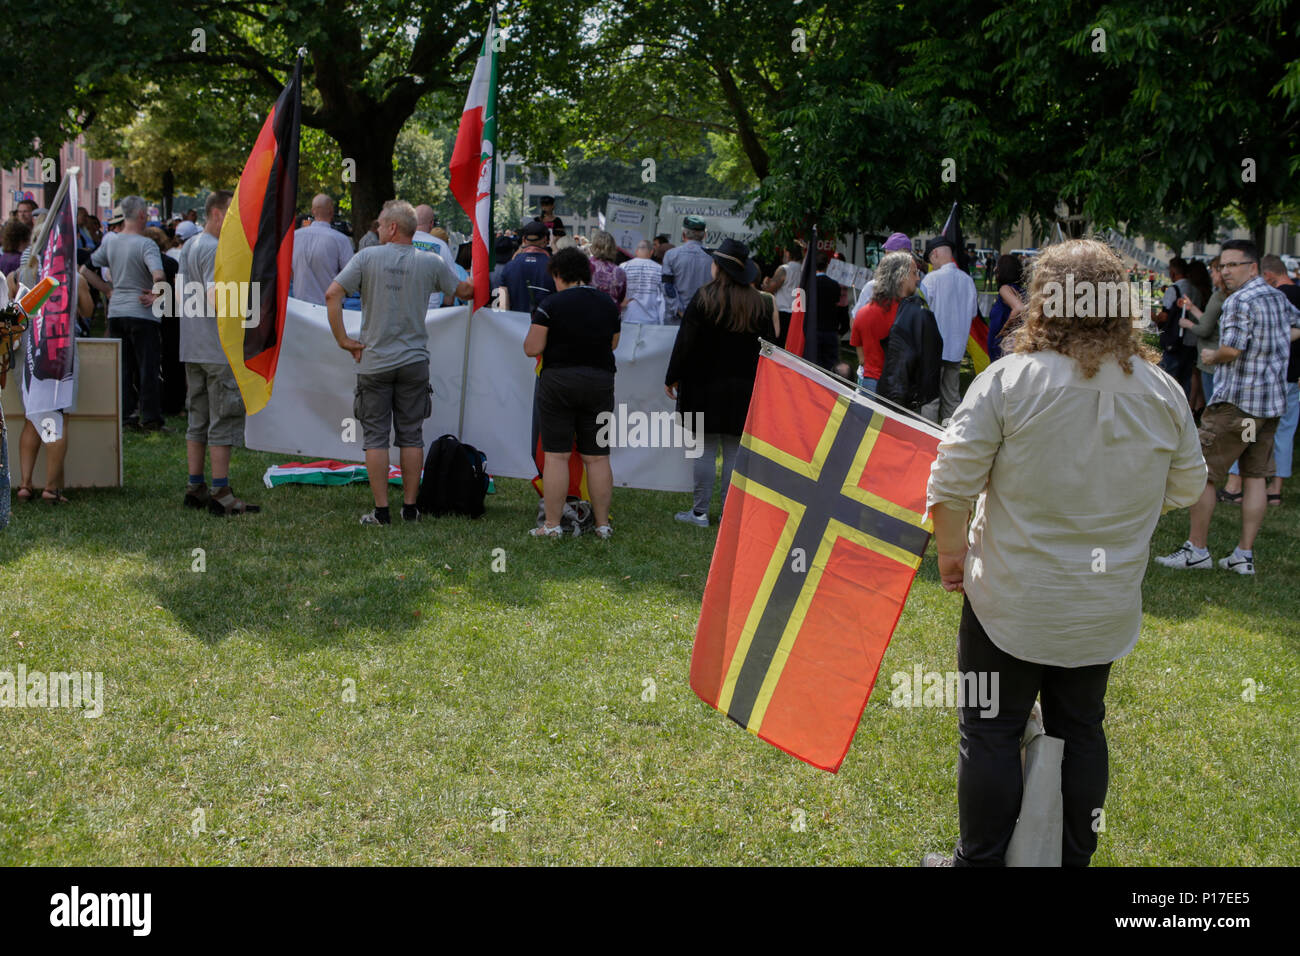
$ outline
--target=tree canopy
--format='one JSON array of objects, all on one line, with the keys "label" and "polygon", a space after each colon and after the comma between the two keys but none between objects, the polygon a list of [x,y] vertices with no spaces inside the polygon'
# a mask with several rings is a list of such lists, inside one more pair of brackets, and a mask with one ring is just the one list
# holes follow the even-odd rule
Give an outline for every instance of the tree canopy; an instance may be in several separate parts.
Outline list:
[{"label": "tree canopy", "polygon": [[[502,0],[498,150],[560,167],[567,195],[598,206],[601,191],[656,192],[635,173],[647,157],[727,196],[744,192],[757,203],[755,217],[790,232],[810,213],[829,231],[935,230],[953,199],[965,203],[967,223],[999,232],[1027,213],[1043,233],[1065,216],[1173,239],[1213,239],[1229,215],[1261,235],[1270,216],[1293,215],[1300,202],[1293,174],[1300,165],[1300,53],[1294,0],[1266,0],[1222,8],[1171,0],[1008,0],[994,7],[969,0],[805,0],[783,4],[749,0]],[[347,196],[355,218],[367,221],[397,188],[416,189],[450,220],[456,215],[429,164],[440,145],[444,165],[490,10],[484,0],[288,0],[272,3],[189,0],[48,0],[20,11],[0,41],[11,74],[0,103],[0,160],[9,165],[86,128],[94,149],[119,159],[124,181],[144,187],[170,166],[181,185],[232,181],[300,46],[309,49],[304,75],[303,189]],[[57,57],[29,39],[58,36]]]}]

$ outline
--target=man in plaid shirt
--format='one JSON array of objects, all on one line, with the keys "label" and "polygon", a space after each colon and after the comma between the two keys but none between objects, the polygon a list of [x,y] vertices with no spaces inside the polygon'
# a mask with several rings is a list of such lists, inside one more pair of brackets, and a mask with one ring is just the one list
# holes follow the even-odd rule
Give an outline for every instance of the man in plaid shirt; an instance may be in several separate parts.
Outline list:
[{"label": "man in plaid shirt", "polygon": [[1214,391],[1201,419],[1200,438],[1208,470],[1207,485],[1199,501],[1191,507],[1189,539],[1172,554],[1156,558],[1157,563],[1175,569],[1211,569],[1214,563],[1206,545],[1216,498],[1216,488],[1223,484],[1229,467],[1237,460],[1243,481],[1241,536],[1233,553],[1219,561],[1219,567],[1245,575],[1254,574],[1253,543],[1266,511],[1266,483],[1274,472],[1273,445],[1275,431],[1285,407],[1285,380],[1291,341],[1300,338],[1300,311],[1260,276],[1258,250],[1247,240],[1231,240],[1221,246],[1221,270],[1229,294],[1220,316],[1220,346],[1201,350],[1202,363],[1215,366]]}]

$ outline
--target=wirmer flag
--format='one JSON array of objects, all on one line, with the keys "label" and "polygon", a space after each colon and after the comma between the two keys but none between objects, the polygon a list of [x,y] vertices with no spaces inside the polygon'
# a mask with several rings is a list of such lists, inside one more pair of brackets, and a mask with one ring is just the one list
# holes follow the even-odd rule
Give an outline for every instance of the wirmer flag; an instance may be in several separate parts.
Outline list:
[{"label": "wirmer flag", "polygon": [[[292,272],[301,111],[301,72],[303,51],[299,51],[293,74],[261,128],[238,183],[221,230],[215,261],[214,276],[219,337],[241,392],[248,414],[257,414],[270,400],[282,342],[286,304]],[[238,290],[238,295],[222,294],[222,289]]]},{"label": "wirmer flag", "polygon": [[476,64],[457,135],[450,166],[450,188],[472,223],[472,267],[475,311],[485,306],[489,298],[489,288],[493,169],[497,119],[497,26],[494,12],[490,20]]},{"label": "wirmer flag", "polygon": [[843,386],[809,362],[765,344],[710,568],[692,658],[690,682],[696,694],[756,736],[821,769],[837,772],[848,749],[932,531],[926,512],[926,484],[942,432]]}]

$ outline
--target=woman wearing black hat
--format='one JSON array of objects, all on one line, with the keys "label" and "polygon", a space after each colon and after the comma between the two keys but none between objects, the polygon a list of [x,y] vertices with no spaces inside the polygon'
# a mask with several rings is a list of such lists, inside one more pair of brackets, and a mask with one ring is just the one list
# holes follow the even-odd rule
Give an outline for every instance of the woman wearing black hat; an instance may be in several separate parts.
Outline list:
[{"label": "woman wearing black hat", "polygon": [[697,291],[684,314],[667,370],[665,385],[668,396],[676,400],[686,426],[702,439],[702,455],[694,460],[694,509],[677,513],[676,519],[706,528],[715,479],[715,458],[720,444],[723,453],[722,500],[724,504],[747,414],[759,359],[760,338],[775,339],[777,318],[774,298],[752,287],[759,270],[744,244],[728,237],[712,255],[712,280]]}]

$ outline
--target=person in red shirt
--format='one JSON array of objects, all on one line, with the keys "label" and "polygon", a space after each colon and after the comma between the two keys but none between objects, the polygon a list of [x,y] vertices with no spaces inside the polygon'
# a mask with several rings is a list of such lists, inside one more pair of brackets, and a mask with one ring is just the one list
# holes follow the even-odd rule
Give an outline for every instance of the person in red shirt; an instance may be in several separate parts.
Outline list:
[{"label": "person in red shirt", "polygon": [[855,315],[851,328],[850,344],[856,348],[859,356],[858,385],[861,391],[874,393],[883,370],[885,355],[885,346],[901,300],[914,293],[920,281],[920,275],[911,252],[890,252],[882,258],[874,273],[874,286],[871,299]]}]

